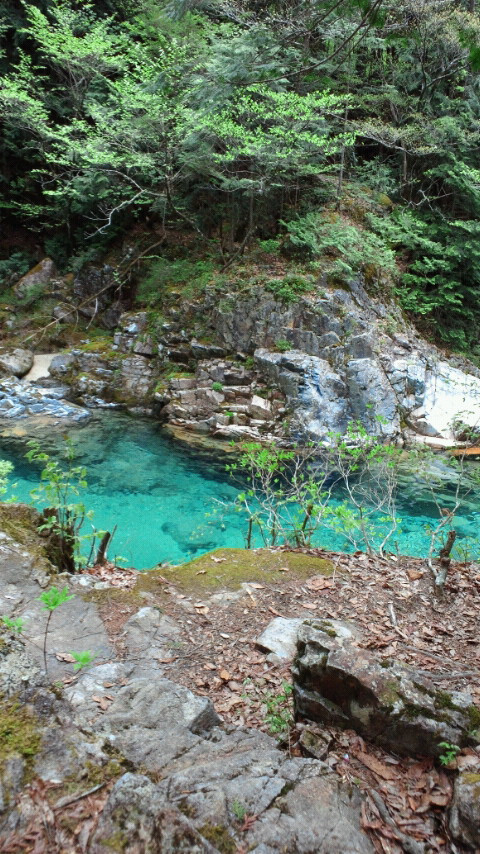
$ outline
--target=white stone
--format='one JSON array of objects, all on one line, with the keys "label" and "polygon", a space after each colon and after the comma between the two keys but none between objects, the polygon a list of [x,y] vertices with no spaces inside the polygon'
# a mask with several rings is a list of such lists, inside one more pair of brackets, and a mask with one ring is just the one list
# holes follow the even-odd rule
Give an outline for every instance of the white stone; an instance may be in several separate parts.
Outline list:
[{"label": "white stone", "polygon": [[439,362],[435,369],[427,373],[425,387],[425,394],[423,399],[424,423],[429,432],[425,435],[431,435],[446,439],[454,440],[453,423],[457,420],[471,427],[480,427],[480,379],[451,366],[446,362]]},{"label": "white stone", "polygon": [[265,420],[271,418],[272,412],[271,403],[258,395],[253,395],[252,399],[248,407],[249,414],[254,418]]}]

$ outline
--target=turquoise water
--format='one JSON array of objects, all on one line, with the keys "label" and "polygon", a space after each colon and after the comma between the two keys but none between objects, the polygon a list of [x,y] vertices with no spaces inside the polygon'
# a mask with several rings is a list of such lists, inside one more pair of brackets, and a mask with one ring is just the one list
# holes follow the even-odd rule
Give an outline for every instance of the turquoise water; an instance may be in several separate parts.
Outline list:
[{"label": "turquoise water", "polygon": [[[232,482],[225,473],[226,458],[212,458],[191,450],[167,436],[155,422],[139,420],[115,413],[107,413],[98,416],[90,426],[70,433],[78,454],[78,461],[86,465],[88,472],[88,488],[82,497],[84,504],[94,510],[94,522],[97,528],[111,531],[116,524],[117,530],[108,556],[112,559],[117,556],[124,558],[124,565],[147,568],[163,562],[179,563],[217,547],[241,547],[245,545],[246,519],[233,508],[233,502],[242,485]],[[429,496],[421,493],[416,478],[404,475],[398,495],[398,515],[402,518],[400,529],[390,541],[389,550],[423,557],[428,551],[429,541],[427,529],[438,520],[438,513]],[[11,480],[16,482],[14,493],[18,500],[29,500],[30,491],[38,482],[38,470],[24,459],[22,447],[0,442],[0,458],[11,460],[15,467]],[[460,547],[479,549],[474,541],[480,531],[480,496],[471,492],[455,522]],[[341,535],[326,528],[316,533],[315,544],[333,550],[351,550],[353,546]],[[442,506],[450,507],[453,500],[453,486],[446,479],[442,489]],[[339,502],[344,496],[337,492],[334,501]],[[263,544],[257,534],[254,545]]]}]

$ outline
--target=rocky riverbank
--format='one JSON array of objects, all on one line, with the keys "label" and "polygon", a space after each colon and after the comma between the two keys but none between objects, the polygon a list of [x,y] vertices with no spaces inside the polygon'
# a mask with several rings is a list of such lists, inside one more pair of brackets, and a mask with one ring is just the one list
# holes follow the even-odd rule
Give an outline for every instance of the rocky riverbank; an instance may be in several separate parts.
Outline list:
[{"label": "rocky riverbank", "polygon": [[[71,401],[86,407],[119,405],[137,413],[150,415],[181,430],[222,439],[276,439],[328,441],[329,431],[344,433],[351,421],[359,420],[369,432],[400,444],[426,443],[435,448],[449,447],[475,435],[480,417],[480,371],[464,360],[450,359],[418,336],[392,301],[385,303],[367,294],[360,279],[338,288],[322,280],[310,285],[310,292],[277,296],[261,285],[239,291],[224,284],[220,295],[213,286],[194,299],[175,292],[167,294],[162,311],[123,311],[112,269],[87,267],[74,279],[57,277],[48,258],[13,287],[21,296],[36,287],[65,300],[53,305],[51,323],[68,331],[74,343],[48,361],[49,372]],[[33,353],[21,348],[5,349],[0,365],[4,375],[24,376],[32,367]],[[75,316],[97,323],[81,340],[72,325]],[[16,324],[26,324],[9,314],[8,335],[17,341]],[[24,407],[22,400],[15,401],[16,387],[11,385],[6,396],[17,407]],[[33,381],[45,385],[45,361],[42,377]],[[24,408],[12,410],[24,416]]]},{"label": "rocky riverbank", "polygon": [[[432,650],[411,631],[402,639],[411,618],[427,632],[432,631],[431,579],[418,562],[398,563],[337,555],[334,562],[312,553],[228,550],[206,555],[188,565],[141,574],[98,566],[86,574],[57,576],[49,560],[48,541],[35,532],[35,510],[4,505],[0,521],[0,611],[12,620],[24,620],[21,634],[4,625],[0,645],[0,727],[5,735],[0,748],[0,840],[7,851],[128,852],[224,852],[359,854],[376,851],[381,838],[389,840],[393,852],[469,852],[479,846],[478,753],[478,682],[468,674],[475,670],[476,653],[466,656],[469,640],[465,625]],[[458,605],[466,616],[474,607],[475,587],[464,588],[461,567],[454,568],[445,595],[450,609]],[[49,623],[38,597],[53,584],[75,597],[57,609]],[[426,752],[438,757],[443,739],[462,749],[448,777]],[[284,690],[292,657],[297,724],[290,728]],[[89,649],[94,659],[89,667],[75,674],[73,652]],[[374,578],[377,616],[368,607]],[[265,732],[273,724],[282,735],[280,743]],[[388,601],[395,620],[384,628]],[[447,646],[454,665],[444,674]]]}]

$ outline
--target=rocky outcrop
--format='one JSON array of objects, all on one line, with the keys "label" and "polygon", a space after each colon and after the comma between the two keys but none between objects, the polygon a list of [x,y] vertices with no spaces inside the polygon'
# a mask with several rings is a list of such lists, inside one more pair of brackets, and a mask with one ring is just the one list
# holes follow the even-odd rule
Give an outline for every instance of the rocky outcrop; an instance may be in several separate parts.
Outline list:
[{"label": "rocky outcrop", "polygon": [[258,372],[245,369],[242,365],[221,359],[199,360],[194,376],[172,377],[166,386],[157,388],[155,399],[166,404],[160,415],[171,423],[199,433],[210,433],[219,438],[269,439],[282,434],[282,419],[286,413],[283,397],[278,390],[264,387]]},{"label": "rocky outcrop", "polygon": [[337,632],[330,622],[305,621],[298,631],[297,654],[293,667],[296,713],[311,720],[353,729],[368,739],[402,754],[439,756],[442,752],[440,741],[462,746],[479,741],[473,732],[472,715],[477,716],[478,712],[470,696],[459,692],[448,693],[437,690],[432,682],[414,670],[391,660],[379,660],[376,655],[358,646],[353,638]]},{"label": "rocky outcrop", "polygon": [[[465,426],[476,427],[480,414],[480,377],[446,361],[440,352],[420,339],[393,304],[388,307],[367,295],[360,282],[351,282],[349,289],[321,287],[287,305],[260,288],[248,295],[233,293],[222,300],[208,290],[203,303],[169,311],[169,318],[157,329],[148,324],[146,312],[121,316],[120,331],[115,336],[115,346],[123,353],[137,353],[156,360],[159,368],[164,360],[176,363],[195,373],[199,361],[221,359],[228,355],[241,359],[254,355],[259,381],[281,392],[289,418],[289,431],[294,436],[324,441],[330,431],[343,433],[349,422],[358,419],[370,432],[390,439],[421,440],[438,447],[455,442]],[[201,318],[213,343],[202,343],[188,334],[187,328]]]},{"label": "rocky outcrop", "polygon": [[[70,383],[79,401],[96,406],[104,400],[141,408],[186,429],[227,438],[289,435],[295,439],[328,442],[329,432],[345,433],[348,423],[359,420],[369,433],[390,440],[409,443],[419,441],[439,448],[452,445],[477,426],[480,416],[480,377],[472,366],[449,363],[432,345],[427,345],[406,322],[393,303],[387,307],[367,294],[358,280],[344,289],[317,283],[316,289],[286,304],[260,287],[248,294],[234,292],[219,300],[216,291],[208,291],[198,302],[184,301],[166,309],[166,319],[144,311],[126,312],[119,316],[111,347],[95,352],[88,340],[68,358],[68,367],[54,361],[51,372]],[[98,309],[102,318],[111,305],[110,269],[94,279],[108,305]],[[232,380],[220,378],[238,370],[248,364],[247,378]],[[223,389],[208,388],[208,383],[219,383],[231,389],[222,401]],[[86,285],[78,286],[78,300],[86,293]]]},{"label": "rocky outcrop", "polygon": [[[50,365],[50,373],[61,381],[69,383],[72,395],[81,403],[90,406],[103,406],[105,402],[122,404],[146,414],[153,414],[177,427],[200,434],[209,434],[217,438],[238,438],[259,439],[282,435],[285,414],[284,395],[275,387],[266,387],[258,371],[246,368],[241,361],[217,357],[199,358],[207,353],[211,355],[223,351],[213,346],[202,345],[193,340],[184,354],[170,348],[180,346],[173,341],[168,352],[164,352],[166,344],[154,344],[154,337],[149,331],[147,314],[143,312],[122,314],[119,331],[115,333],[113,346],[117,349],[103,353],[77,349],[55,356]],[[170,361],[173,353],[186,359],[186,364],[178,363],[179,371],[170,371],[167,377],[161,372],[166,358]]]},{"label": "rocky outcrop", "polygon": [[[11,738],[0,754],[0,842],[15,841],[22,851],[22,840],[45,834],[51,851],[68,849],[68,841],[54,821],[54,812],[84,796],[96,781],[92,791],[113,785],[96,824],[87,817],[73,822],[82,851],[98,854],[113,850],[128,852],[235,852],[241,845],[255,854],[283,851],[287,854],[370,854],[374,849],[360,826],[361,795],[355,787],[346,787],[323,761],[290,757],[279,749],[274,739],[256,730],[223,727],[208,698],[199,697],[165,677],[163,663],[179,631],[174,621],[145,604],[126,622],[122,655],[110,644],[99,616],[94,596],[82,595],[91,588],[88,577],[64,576],[56,582],[77,596],[55,612],[47,628],[48,678],[43,670],[42,636],[46,627],[38,596],[52,580],[44,567],[37,569],[30,542],[28,553],[11,529],[0,541],[1,608],[6,616],[28,618],[28,644],[4,627],[0,647],[0,713],[10,726]],[[91,667],[75,678],[65,678],[72,667],[69,650],[89,648],[96,656]],[[254,818],[240,830],[238,809]],[[53,810],[43,793],[52,790],[55,802]],[[66,796],[54,790],[61,785]]]},{"label": "rocky outcrop", "polygon": [[[480,417],[480,378],[446,362],[439,351],[422,341],[406,323],[395,306],[386,307],[368,295],[358,283],[351,283],[351,290],[327,289],[317,296],[304,297],[287,306],[262,293],[229,301],[227,309],[221,304],[212,308],[216,330],[221,342],[233,348],[255,353],[256,364],[260,371],[283,391],[292,414],[291,429],[294,434],[324,440],[330,431],[343,432],[349,421],[359,419],[369,432],[390,438],[403,437],[410,441],[419,435],[432,444],[455,443],[459,423],[475,428]],[[275,344],[280,340],[290,345],[290,351],[278,353]]]}]

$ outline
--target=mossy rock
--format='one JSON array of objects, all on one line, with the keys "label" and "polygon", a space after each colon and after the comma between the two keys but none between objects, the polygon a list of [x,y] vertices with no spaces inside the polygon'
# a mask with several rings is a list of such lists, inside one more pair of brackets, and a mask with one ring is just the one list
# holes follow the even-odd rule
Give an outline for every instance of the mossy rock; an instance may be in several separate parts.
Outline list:
[{"label": "mossy rock", "polygon": [[139,608],[146,603],[137,589],[127,589],[108,587],[107,588],[91,589],[84,591],[79,594],[84,601],[90,601],[94,603],[98,606],[102,606],[114,603],[119,605],[132,606]]},{"label": "mossy rock", "polygon": [[281,582],[305,579],[315,575],[331,576],[334,571],[334,565],[331,561],[299,552],[273,551],[266,549],[245,550],[247,549],[220,548],[201,556],[183,565],[152,570],[140,574],[136,586],[139,591],[159,592],[166,579],[185,592],[212,593],[221,589],[238,590],[242,582]]},{"label": "mossy rock", "polygon": [[237,845],[232,837],[224,826],[220,825],[215,825],[207,824],[199,828],[199,833],[209,842],[213,845],[223,854],[234,854],[238,849]]},{"label": "mossy rock", "polygon": [[41,561],[41,568],[46,572],[53,573],[55,569],[50,559],[50,542],[48,537],[42,537],[38,531],[38,526],[42,520],[40,513],[34,508],[26,504],[20,503],[0,503],[0,530],[6,534],[13,540],[23,546],[34,556]]},{"label": "mossy rock", "polygon": [[0,774],[6,761],[16,756],[20,756],[24,761],[24,776],[26,780],[33,769],[34,757],[39,749],[41,738],[35,716],[25,705],[21,705],[19,701],[11,698],[7,699],[0,698]]},{"label": "mossy rock", "polygon": [[53,803],[63,798],[82,792],[91,787],[115,781],[127,771],[131,769],[131,764],[126,761],[120,753],[117,753],[115,757],[111,759],[103,765],[89,761],[86,762],[80,772],[76,772],[65,779],[60,786],[58,786],[48,794],[49,801]]}]

